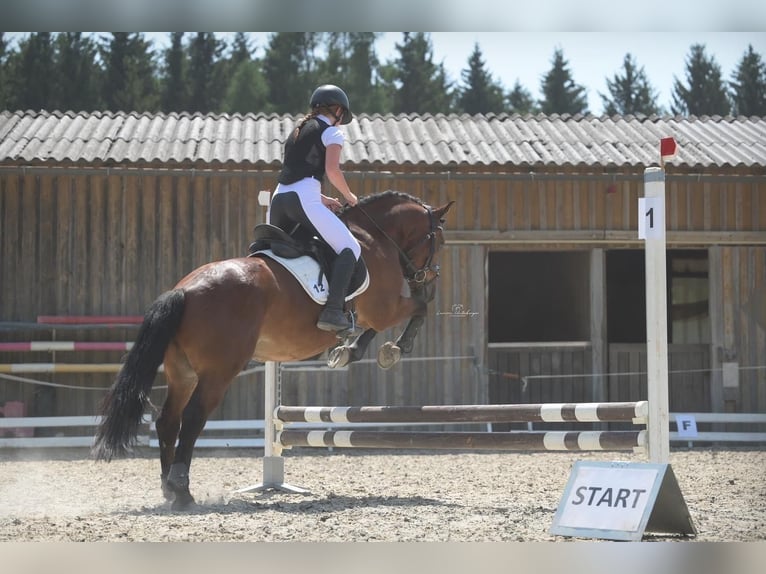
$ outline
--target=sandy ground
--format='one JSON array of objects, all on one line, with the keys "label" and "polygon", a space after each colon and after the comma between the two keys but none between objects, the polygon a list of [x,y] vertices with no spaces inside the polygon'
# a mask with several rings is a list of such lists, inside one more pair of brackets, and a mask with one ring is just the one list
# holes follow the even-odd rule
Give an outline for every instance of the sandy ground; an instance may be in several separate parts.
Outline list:
[{"label": "sandy ground", "polygon": [[[158,452],[149,450],[133,458],[106,463],[90,460],[86,450],[75,449],[62,451],[0,451],[0,541],[317,541],[464,542],[572,540],[548,533],[575,460],[639,460],[623,453],[472,453],[456,452],[399,454],[348,450],[323,451],[296,449],[285,453],[285,481],[310,490],[306,495],[279,493],[234,493],[262,480],[262,450],[198,451],[191,468],[191,488],[198,505],[185,512],[172,511],[160,492]],[[766,541],[766,449],[672,450],[670,461],[698,532],[697,541]],[[669,541],[678,537],[648,536],[647,540]]]}]

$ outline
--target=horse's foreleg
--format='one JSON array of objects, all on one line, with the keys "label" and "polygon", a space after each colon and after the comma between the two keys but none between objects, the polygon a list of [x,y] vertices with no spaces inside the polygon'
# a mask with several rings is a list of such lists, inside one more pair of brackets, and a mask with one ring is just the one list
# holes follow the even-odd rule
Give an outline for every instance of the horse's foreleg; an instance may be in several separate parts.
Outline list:
[{"label": "horse's foreleg", "polygon": [[378,364],[382,369],[389,369],[401,360],[401,354],[407,354],[411,353],[414,346],[414,340],[423,324],[425,320],[425,305],[418,309],[417,312],[411,316],[404,330],[397,339],[396,342],[387,342],[379,348],[377,360]]},{"label": "horse's foreleg", "polygon": [[402,333],[398,338],[395,345],[400,348],[402,353],[407,354],[411,353],[414,346],[414,340],[423,324],[425,320],[425,316],[420,314],[410,318],[406,327]]},{"label": "horse's foreleg", "polygon": [[341,368],[353,362],[359,361],[364,355],[371,341],[378,332],[373,329],[367,329],[360,335],[349,345],[341,344],[333,348],[329,353],[327,363],[329,368]]}]

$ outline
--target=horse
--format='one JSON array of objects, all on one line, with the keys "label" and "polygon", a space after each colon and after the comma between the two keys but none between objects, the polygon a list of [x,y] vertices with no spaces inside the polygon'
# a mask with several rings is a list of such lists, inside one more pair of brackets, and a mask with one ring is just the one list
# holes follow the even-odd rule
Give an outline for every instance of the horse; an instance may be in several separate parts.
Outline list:
[{"label": "horse", "polygon": [[359,242],[369,278],[368,287],[351,301],[362,334],[350,334],[339,341],[337,335],[315,327],[321,308],[281,264],[262,254],[207,263],[189,273],[171,289],[161,294],[147,309],[133,345],[100,407],[101,418],[92,450],[96,460],[108,461],[131,454],[145,409],[152,404],[148,398],[159,366],[163,364],[168,392],[155,424],[160,448],[161,490],[173,509],[184,509],[196,503],[190,491],[189,472],[194,446],[211,412],[220,404],[230,383],[250,361],[298,361],[315,357],[332,348],[331,367],[359,360],[375,334],[409,320],[395,344],[389,343],[378,359],[382,367],[389,368],[401,352],[409,353],[433,295],[440,268],[435,260],[444,243],[443,230],[444,218],[454,201],[435,209],[409,194],[390,190],[361,198],[355,206],[345,208],[338,214]]}]

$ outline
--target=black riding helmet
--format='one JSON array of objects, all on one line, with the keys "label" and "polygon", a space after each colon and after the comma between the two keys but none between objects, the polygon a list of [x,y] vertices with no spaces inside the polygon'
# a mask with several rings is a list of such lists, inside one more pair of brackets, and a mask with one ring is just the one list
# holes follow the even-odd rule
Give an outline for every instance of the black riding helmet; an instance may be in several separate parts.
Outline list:
[{"label": "black riding helmet", "polygon": [[316,88],[311,97],[310,106],[312,109],[321,105],[340,105],[343,109],[343,114],[340,123],[345,125],[351,122],[353,116],[350,110],[349,100],[345,92],[337,86],[330,84],[325,84]]}]

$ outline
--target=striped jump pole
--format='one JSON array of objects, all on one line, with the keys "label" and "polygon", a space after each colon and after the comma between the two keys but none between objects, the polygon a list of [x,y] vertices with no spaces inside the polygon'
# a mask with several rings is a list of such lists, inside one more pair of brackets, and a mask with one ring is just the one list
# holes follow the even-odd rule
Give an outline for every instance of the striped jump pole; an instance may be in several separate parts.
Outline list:
[{"label": "striped jump pole", "polygon": [[19,363],[15,364],[0,364],[0,373],[6,374],[21,373],[116,373],[122,368],[122,364],[116,363],[92,363],[94,364],[82,363]]},{"label": "striped jump pole", "polygon": [[632,402],[590,403],[509,404],[473,405],[399,406],[323,407],[278,406],[274,417],[284,423],[306,422],[311,423],[502,423],[527,422],[631,422],[635,424],[646,424],[648,409],[647,401]]},{"label": "striped jump pole", "polygon": [[41,315],[36,318],[38,324],[53,325],[90,325],[94,324],[99,325],[134,325],[141,324],[144,318],[140,315],[128,316],[94,315],[90,316],[70,315]]},{"label": "striped jump pole", "polygon": [[128,351],[133,347],[133,342],[87,342],[65,341],[30,341],[28,342],[0,342],[0,352],[23,352],[46,351],[54,352],[63,351]]},{"label": "striped jump pole", "polygon": [[566,451],[644,450],[646,443],[646,431],[575,431],[521,432],[411,432],[385,431],[346,431],[294,430],[286,429],[277,434],[277,442],[287,448],[295,446],[308,447],[368,448],[383,449],[459,449],[525,451],[533,450]]},{"label": "striped jump pole", "polygon": [[631,451],[645,453],[649,450],[649,429],[630,431],[570,431],[448,432],[301,429],[291,428],[290,424],[308,425],[353,424],[429,424],[596,422],[627,422],[649,426],[651,419],[649,402],[504,404],[472,405],[313,407],[280,405],[281,375],[277,362],[267,362],[265,368],[265,426],[264,479],[262,483],[236,491],[241,492],[261,491],[269,489],[297,492],[304,490],[285,483],[282,450],[294,447],[392,449],[418,449],[524,451]]}]

